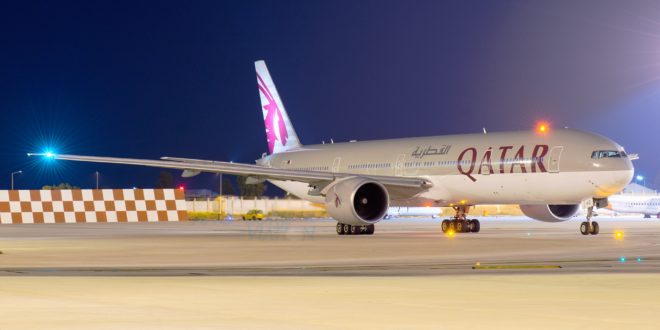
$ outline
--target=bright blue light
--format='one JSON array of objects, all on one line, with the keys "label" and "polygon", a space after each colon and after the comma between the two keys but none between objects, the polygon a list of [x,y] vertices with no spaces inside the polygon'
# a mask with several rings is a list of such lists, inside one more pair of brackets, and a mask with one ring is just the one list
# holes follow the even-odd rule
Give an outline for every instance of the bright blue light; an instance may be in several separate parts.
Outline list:
[{"label": "bright blue light", "polygon": [[637,181],[643,181],[644,179],[645,178],[641,175],[637,175],[636,178]]},{"label": "bright blue light", "polygon": [[53,158],[55,157],[55,153],[51,152],[53,151],[47,150],[44,154],[45,157],[48,158]]},{"label": "bright blue light", "polygon": [[639,256],[636,260],[638,261],[636,262],[641,262],[642,260],[641,256],[640,258]]},{"label": "bright blue light", "polygon": [[622,263],[625,263],[626,262],[626,258],[624,257],[620,257],[619,261]]}]

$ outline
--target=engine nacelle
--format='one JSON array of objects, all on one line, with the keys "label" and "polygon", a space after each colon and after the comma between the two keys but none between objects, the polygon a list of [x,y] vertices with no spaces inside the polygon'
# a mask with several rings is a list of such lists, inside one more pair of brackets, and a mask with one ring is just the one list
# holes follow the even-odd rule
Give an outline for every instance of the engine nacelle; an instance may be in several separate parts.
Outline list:
[{"label": "engine nacelle", "polygon": [[568,220],[576,214],[579,210],[581,204],[562,204],[560,205],[520,205],[522,212],[527,216],[536,220],[547,222],[560,222]]},{"label": "engine nacelle", "polygon": [[389,194],[385,187],[381,184],[375,181],[359,177],[352,177],[342,180],[332,185],[326,193],[325,201],[327,213],[341,223],[353,225],[368,225],[373,224],[383,219],[387,212],[389,207]]}]

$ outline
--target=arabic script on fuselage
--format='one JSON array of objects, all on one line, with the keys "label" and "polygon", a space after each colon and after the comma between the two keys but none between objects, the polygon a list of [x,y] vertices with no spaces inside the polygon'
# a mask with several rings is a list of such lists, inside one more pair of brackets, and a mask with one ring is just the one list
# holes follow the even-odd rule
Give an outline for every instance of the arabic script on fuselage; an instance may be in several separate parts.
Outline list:
[{"label": "arabic script on fuselage", "polygon": [[427,146],[419,146],[413,151],[411,155],[416,158],[420,159],[426,156],[444,155],[448,153],[451,149],[451,145],[443,145],[439,147]]}]

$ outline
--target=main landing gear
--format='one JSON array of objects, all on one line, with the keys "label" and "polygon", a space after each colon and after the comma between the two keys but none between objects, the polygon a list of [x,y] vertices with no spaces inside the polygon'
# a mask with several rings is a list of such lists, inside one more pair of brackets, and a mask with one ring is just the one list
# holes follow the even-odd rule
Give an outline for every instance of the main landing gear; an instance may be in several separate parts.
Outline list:
[{"label": "main landing gear", "polygon": [[587,221],[581,223],[580,227],[580,231],[582,235],[597,235],[599,232],[599,226],[598,222],[590,220],[593,216],[593,211],[594,207],[593,202],[588,206],[587,213]]},{"label": "main landing gear", "polygon": [[347,224],[337,223],[336,230],[338,235],[372,235],[375,230],[375,225],[371,224],[371,225],[356,226]]},{"label": "main landing gear", "polygon": [[469,232],[475,232],[475,233],[480,231],[480,224],[479,220],[475,219],[467,219],[466,217],[469,210],[469,206],[459,205],[461,206],[453,206],[453,209],[457,212],[453,219],[446,219],[442,221],[441,229],[443,233],[448,233],[446,232],[452,231],[456,233]]}]

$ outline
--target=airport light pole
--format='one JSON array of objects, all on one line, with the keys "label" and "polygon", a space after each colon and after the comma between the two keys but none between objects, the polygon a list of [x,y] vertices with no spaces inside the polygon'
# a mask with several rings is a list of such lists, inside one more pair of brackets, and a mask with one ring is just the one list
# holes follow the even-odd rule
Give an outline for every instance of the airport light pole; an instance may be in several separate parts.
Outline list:
[{"label": "airport light pole", "polygon": [[222,189],[223,183],[223,178],[222,173],[218,173],[219,177],[219,191],[218,195],[221,196],[222,196],[223,192],[222,190],[224,189]]},{"label": "airport light pole", "polygon": [[219,182],[218,201],[218,220],[220,220],[221,214],[222,192],[222,188],[223,180],[222,173],[218,173],[219,178]]},{"label": "airport light pole", "polygon": [[14,176],[17,174],[22,174],[22,170],[20,170],[18,171],[12,172],[11,175],[11,190],[14,190]]}]

